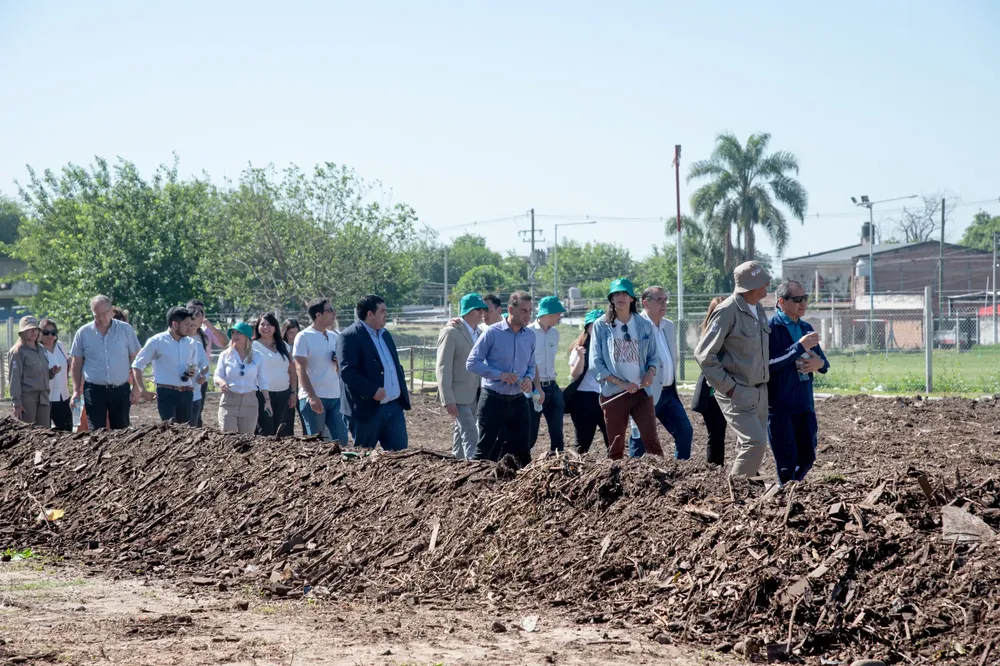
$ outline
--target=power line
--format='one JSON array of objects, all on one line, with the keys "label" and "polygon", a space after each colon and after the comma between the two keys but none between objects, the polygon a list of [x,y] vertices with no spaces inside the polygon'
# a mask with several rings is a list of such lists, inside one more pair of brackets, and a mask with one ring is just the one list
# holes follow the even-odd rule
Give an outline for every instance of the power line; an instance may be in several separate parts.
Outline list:
[{"label": "power line", "polygon": [[488,225],[506,222],[515,221],[526,218],[527,214],[526,213],[517,215],[483,220],[478,220],[466,223],[437,228],[427,226],[433,230],[438,232],[483,225]]}]

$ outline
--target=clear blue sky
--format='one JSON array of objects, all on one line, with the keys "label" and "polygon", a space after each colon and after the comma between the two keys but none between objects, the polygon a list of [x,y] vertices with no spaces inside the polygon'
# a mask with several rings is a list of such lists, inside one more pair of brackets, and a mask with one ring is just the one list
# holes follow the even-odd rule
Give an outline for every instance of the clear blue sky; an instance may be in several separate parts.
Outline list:
[{"label": "clear blue sky", "polygon": [[[671,216],[675,208],[671,162],[674,143],[683,144],[682,165],[707,156],[719,131],[772,133],[772,148],[793,151],[801,160],[801,180],[810,194],[810,213],[851,215],[809,218],[793,228],[786,257],[854,243],[866,213],[851,206],[849,196],[867,194],[876,199],[945,190],[968,201],[999,197],[1000,4],[992,0],[841,2],[490,2],[61,2],[0,0],[0,190],[12,195],[27,163],[39,169],[91,162],[94,155],[132,159],[147,171],[179,154],[182,173],[235,177],[247,163],[308,166],[328,160],[353,166],[366,178],[379,179],[433,228],[522,213],[639,217]],[[560,231],[562,236],[621,242],[640,258],[665,239],[656,222],[609,221]],[[523,222],[478,226],[494,249],[523,248],[514,231]],[[949,236],[954,241],[978,208],[956,208]],[[555,219],[538,217],[548,243]],[[682,183],[683,209],[695,186]]]}]

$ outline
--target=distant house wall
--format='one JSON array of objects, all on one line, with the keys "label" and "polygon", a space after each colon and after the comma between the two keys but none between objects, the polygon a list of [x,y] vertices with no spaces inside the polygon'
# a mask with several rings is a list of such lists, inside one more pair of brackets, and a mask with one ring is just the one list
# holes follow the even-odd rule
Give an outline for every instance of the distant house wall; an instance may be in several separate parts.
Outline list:
[{"label": "distant house wall", "polygon": [[786,265],[782,267],[782,274],[784,278],[798,281],[804,285],[808,293],[815,292],[816,271],[819,270],[819,290],[821,294],[833,293],[838,295],[847,296],[851,294],[851,278],[853,274],[854,266],[848,262],[832,264],[828,263],[804,264],[799,263]]}]

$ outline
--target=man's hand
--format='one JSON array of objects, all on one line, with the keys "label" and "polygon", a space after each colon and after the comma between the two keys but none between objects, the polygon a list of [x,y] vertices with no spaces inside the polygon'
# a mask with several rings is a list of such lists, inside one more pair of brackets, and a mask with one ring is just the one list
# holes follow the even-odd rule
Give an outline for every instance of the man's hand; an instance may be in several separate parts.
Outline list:
[{"label": "man's hand", "polygon": [[461,328],[463,321],[459,318],[454,318],[449,321],[447,325],[454,328]]},{"label": "man's hand", "polygon": [[454,419],[458,419],[459,412],[456,404],[447,404],[444,406],[447,413]]},{"label": "man's hand", "polygon": [[510,372],[506,372],[501,374],[500,379],[503,382],[510,385],[514,385],[519,383],[519,376],[515,373]]},{"label": "man's hand", "polygon": [[78,389],[74,389],[71,399],[73,401],[82,401],[82,391]]},{"label": "man's hand", "polygon": [[142,400],[142,392],[137,385],[130,393],[130,404],[133,406],[140,404]]},{"label": "man's hand", "polygon": [[147,390],[143,389],[141,393],[141,397],[142,401],[149,402],[156,400],[156,394]]},{"label": "man's hand", "polygon": [[539,396],[538,403],[539,405],[543,405],[545,401],[545,395],[544,391],[539,390],[538,394]]},{"label": "man's hand", "polygon": [[22,415],[24,411],[24,407],[19,405],[13,405],[13,412],[15,419],[21,419]]},{"label": "man's hand", "polygon": [[317,414],[321,414],[325,411],[321,400],[317,396],[313,396],[308,398],[309,405],[313,412]]},{"label": "man's hand", "polygon": [[374,401],[381,402],[386,396],[386,392],[383,387],[379,387],[373,397]]},{"label": "man's hand", "polygon": [[806,350],[811,349],[819,345],[819,335],[814,331],[802,336],[799,341]]},{"label": "man's hand", "polygon": [[799,372],[807,374],[819,371],[824,365],[823,359],[818,357],[814,357],[808,359],[800,360],[797,364]]},{"label": "man's hand", "polygon": [[526,377],[520,380],[519,387],[522,393],[528,393],[532,391],[532,380]]},{"label": "man's hand", "polygon": [[289,395],[288,402],[288,408],[293,410],[296,406],[297,400],[296,394],[294,392]]}]

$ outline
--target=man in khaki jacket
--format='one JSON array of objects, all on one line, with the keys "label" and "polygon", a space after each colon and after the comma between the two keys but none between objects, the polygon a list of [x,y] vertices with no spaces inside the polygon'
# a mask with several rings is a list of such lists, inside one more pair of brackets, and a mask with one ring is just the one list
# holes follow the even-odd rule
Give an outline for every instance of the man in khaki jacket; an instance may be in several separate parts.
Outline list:
[{"label": "man in khaki jacket", "polygon": [[466,369],[466,362],[480,332],[477,327],[482,322],[487,306],[478,293],[472,293],[463,297],[460,304],[460,318],[457,326],[447,325],[441,330],[438,341],[436,367],[439,397],[448,414],[455,420],[453,432],[453,453],[456,459],[475,460],[478,439],[477,418],[477,408],[480,377]]},{"label": "man in khaki jacket", "polygon": [[760,301],[765,297],[771,277],[759,262],[749,260],[734,269],[735,291],[716,308],[695,350],[694,354],[708,383],[715,389],[715,396],[729,425],[736,434],[739,449],[731,472],[732,476],[755,477],[766,450],[768,407],[767,383],[769,379],[769,325]]}]

